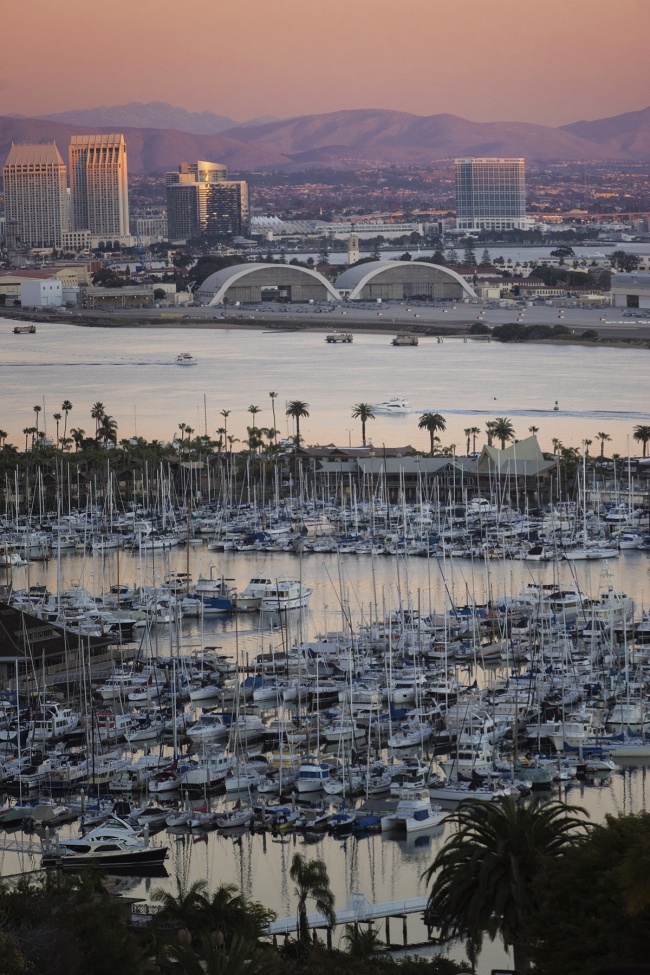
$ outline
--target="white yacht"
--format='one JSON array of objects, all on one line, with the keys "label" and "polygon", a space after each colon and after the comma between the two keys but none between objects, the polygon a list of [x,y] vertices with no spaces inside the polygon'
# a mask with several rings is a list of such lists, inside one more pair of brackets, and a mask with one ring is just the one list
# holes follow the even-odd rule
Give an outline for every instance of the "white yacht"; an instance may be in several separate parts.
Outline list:
[{"label": "white yacht", "polygon": [[177,355],[176,359],[176,363],[180,365],[185,366],[195,365],[199,362],[192,354],[185,352]]},{"label": "white yacht", "polygon": [[401,796],[394,812],[381,817],[381,833],[400,829],[410,833],[425,829],[429,829],[440,825],[445,815],[440,806],[433,806],[428,792],[424,790],[416,794],[408,793]]},{"label": "white yacht", "polygon": [[235,607],[238,612],[251,612],[260,610],[261,601],[266,592],[273,584],[272,579],[263,577],[253,577],[241,593],[237,594],[235,598]]},{"label": "white yacht", "polygon": [[376,414],[405,414],[410,412],[410,407],[408,402],[404,396],[395,396],[388,400],[372,405],[372,411]]},{"label": "white yacht", "polygon": [[288,610],[306,608],[313,590],[299,581],[286,579],[279,579],[265,589],[260,601],[260,608],[262,612],[283,612]]}]

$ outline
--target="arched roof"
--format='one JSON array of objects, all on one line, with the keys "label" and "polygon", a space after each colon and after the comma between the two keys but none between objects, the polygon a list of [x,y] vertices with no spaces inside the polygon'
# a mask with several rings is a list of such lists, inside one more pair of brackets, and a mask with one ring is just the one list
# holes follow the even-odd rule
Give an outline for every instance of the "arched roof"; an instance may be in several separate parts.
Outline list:
[{"label": "arched roof", "polygon": [[359,264],[344,271],[335,281],[335,287],[341,291],[349,291],[349,297],[352,301],[359,296],[363,288],[374,278],[389,270],[394,271],[401,266],[406,270],[412,265],[419,268],[428,268],[447,276],[461,286],[467,297],[476,298],[474,290],[458,273],[447,267],[421,261],[414,262],[386,261],[381,260]]},{"label": "arched roof", "polygon": [[196,293],[196,297],[204,303],[212,305],[219,304],[230,287],[242,279],[261,271],[266,273],[270,271],[273,276],[277,276],[279,284],[286,283],[287,275],[292,276],[294,272],[307,276],[325,288],[331,300],[340,301],[340,294],[324,276],[313,270],[296,265],[287,264],[246,263],[222,269],[214,273],[204,280]]}]

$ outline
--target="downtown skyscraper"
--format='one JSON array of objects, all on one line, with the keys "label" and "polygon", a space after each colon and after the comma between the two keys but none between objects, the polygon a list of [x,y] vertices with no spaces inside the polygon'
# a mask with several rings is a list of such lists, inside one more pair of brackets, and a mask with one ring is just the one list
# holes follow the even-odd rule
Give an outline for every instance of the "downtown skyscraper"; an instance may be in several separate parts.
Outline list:
[{"label": "downtown skyscraper", "polygon": [[463,158],[455,161],[457,215],[456,224],[457,230],[474,231],[487,230],[504,231],[525,227],[525,162],[523,158]]},{"label": "downtown skyscraper", "polygon": [[128,172],[126,143],[123,134],[99,134],[95,135],[72,135],[69,149],[69,159],[71,222],[73,230],[88,230],[92,235],[118,240],[129,236]]},{"label": "downtown skyscraper", "polygon": [[68,228],[68,208],[66,170],[65,164],[55,144],[37,144],[33,145],[12,145],[3,168],[7,241],[11,251],[18,246],[61,248],[63,235]]}]

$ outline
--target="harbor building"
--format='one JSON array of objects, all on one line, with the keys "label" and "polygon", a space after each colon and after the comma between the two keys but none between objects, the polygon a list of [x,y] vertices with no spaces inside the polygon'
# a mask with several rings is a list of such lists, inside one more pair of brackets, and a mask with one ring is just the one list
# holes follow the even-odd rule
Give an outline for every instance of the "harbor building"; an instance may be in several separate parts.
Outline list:
[{"label": "harbor building", "polygon": [[72,135],[69,150],[70,196],[72,231],[88,230],[93,237],[99,237],[114,245],[131,244],[129,221],[127,151],[123,134],[100,134],[96,135]]},{"label": "harbor building", "polygon": [[650,273],[621,273],[612,274],[611,288],[612,304],[616,307],[631,309],[650,309]]},{"label": "harbor building", "polygon": [[68,228],[68,209],[65,164],[55,144],[37,145],[12,145],[3,168],[7,241],[10,252],[24,247],[49,248],[61,248],[63,237]]},{"label": "harbor building", "polygon": [[477,298],[473,289],[458,273],[449,268],[426,262],[390,261],[371,261],[348,268],[335,280],[335,286],[343,298],[353,301],[358,300],[382,301],[418,299],[439,300],[467,300]]},{"label": "harbor building", "polygon": [[523,228],[526,224],[525,207],[525,160],[521,158],[461,158],[455,160],[455,169],[457,216],[456,229],[471,232],[485,230],[504,231]]}]

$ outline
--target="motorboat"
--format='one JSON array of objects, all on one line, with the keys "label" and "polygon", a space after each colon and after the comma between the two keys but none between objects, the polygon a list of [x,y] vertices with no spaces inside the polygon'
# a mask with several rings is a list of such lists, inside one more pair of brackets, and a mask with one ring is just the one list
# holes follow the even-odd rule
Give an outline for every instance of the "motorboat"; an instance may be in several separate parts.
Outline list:
[{"label": "motorboat", "polygon": [[306,608],[313,590],[299,581],[286,579],[275,580],[271,586],[267,587],[264,594],[261,598],[260,608],[262,612],[284,612],[289,610]]},{"label": "motorboat", "polygon": [[311,792],[316,792],[321,791],[325,782],[329,780],[332,770],[331,766],[326,763],[321,763],[314,759],[306,759],[301,765],[296,778],[295,787],[300,795]]},{"label": "motorboat", "polygon": [[388,400],[372,405],[372,412],[375,414],[405,414],[410,412],[410,407],[407,400],[401,396],[395,396]]},{"label": "motorboat", "polygon": [[43,866],[61,866],[63,870],[96,865],[108,870],[113,869],[161,867],[169,850],[164,846],[153,846],[149,844],[148,830],[143,836],[139,830],[131,826],[124,820],[115,817],[89,831],[83,838],[61,841],[58,834],[43,839]]},{"label": "motorboat", "polygon": [[184,352],[177,355],[176,359],[176,363],[180,365],[185,366],[195,365],[199,362],[191,353]]},{"label": "motorboat", "polygon": [[253,577],[242,591],[235,596],[235,607],[238,612],[252,612],[260,609],[261,601],[267,589],[273,585],[272,579],[263,577]]},{"label": "motorboat", "polygon": [[215,579],[213,573],[214,566],[210,565],[210,578],[199,578],[190,596],[201,601],[203,615],[214,615],[232,612],[235,607],[235,589],[229,585],[223,574],[219,579]]},{"label": "motorboat", "polygon": [[410,833],[431,828],[440,825],[445,815],[440,806],[433,806],[428,792],[424,790],[416,794],[410,792],[400,795],[395,811],[387,815],[381,817],[381,833],[397,830],[403,830]]}]

